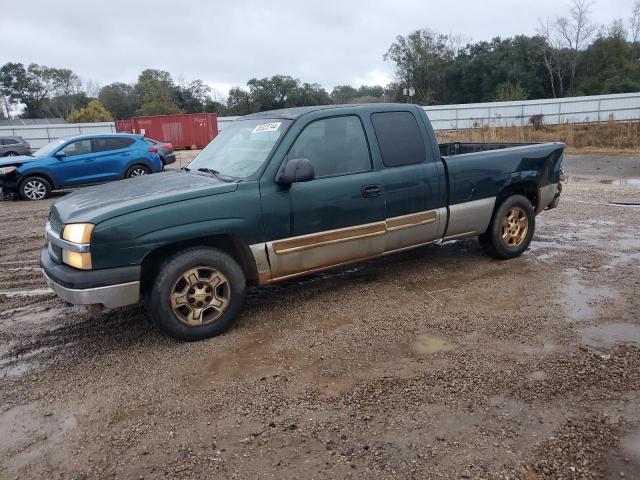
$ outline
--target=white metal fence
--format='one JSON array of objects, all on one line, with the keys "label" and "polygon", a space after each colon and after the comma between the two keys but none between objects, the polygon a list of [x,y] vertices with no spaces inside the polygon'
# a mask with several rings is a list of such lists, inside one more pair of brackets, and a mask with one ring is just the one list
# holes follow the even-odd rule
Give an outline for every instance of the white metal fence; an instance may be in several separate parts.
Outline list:
[{"label": "white metal fence", "polygon": [[518,126],[530,124],[534,116],[545,124],[580,123],[612,121],[631,121],[640,120],[640,92],[634,93],[576,97],[553,99],[467,104],[424,107],[435,129],[440,130],[473,128],[483,126]]},{"label": "white metal fence", "polygon": [[0,136],[20,136],[29,143],[34,150],[43,146],[59,138],[69,136],[85,134],[90,134],[111,133],[115,132],[115,126],[114,122],[101,122],[99,123],[52,124],[48,125],[30,125],[8,126],[0,126]]},{"label": "white metal fence", "polygon": [[[537,100],[434,106],[423,107],[427,112],[435,130],[446,130],[472,128],[483,126],[516,126],[530,124],[532,117],[536,117],[544,124],[579,123],[612,121],[640,121],[640,92],[633,93]],[[36,149],[58,138],[71,135],[108,133],[115,132],[114,122],[62,124],[23,126],[0,126],[0,136],[21,136]],[[228,123],[239,117],[218,117],[219,130],[223,130]]]},{"label": "white metal fence", "polygon": [[[535,100],[432,106],[423,107],[427,113],[435,130],[449,130],[473,128],[484,126],[521,126],[530,124],[533,117],[545,124],[582,123],[613,121],[640,121],[640,92],[636,93],[604,95]],[[218,117],[219,130],[222,130],[227,123],[239,117]]]}]

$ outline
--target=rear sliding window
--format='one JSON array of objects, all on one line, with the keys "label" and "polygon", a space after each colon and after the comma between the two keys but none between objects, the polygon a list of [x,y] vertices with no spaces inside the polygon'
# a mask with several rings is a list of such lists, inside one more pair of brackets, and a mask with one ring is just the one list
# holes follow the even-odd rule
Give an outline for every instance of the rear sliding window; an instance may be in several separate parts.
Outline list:
[{"label": "rear sliding window", "polygon": [[426,160],[426,151],[422,134],[413,113],[408,112],[383,112],[371,114],[371,118],[381,152],[383,164],[388,167],[393,167],[421,163]]},{"label": "rear sliding window", "polygon": [[96,152],[115,150],[126,148],[133,144],[134,140],[130,138],[97,138],[93,140],[93,151]]}]

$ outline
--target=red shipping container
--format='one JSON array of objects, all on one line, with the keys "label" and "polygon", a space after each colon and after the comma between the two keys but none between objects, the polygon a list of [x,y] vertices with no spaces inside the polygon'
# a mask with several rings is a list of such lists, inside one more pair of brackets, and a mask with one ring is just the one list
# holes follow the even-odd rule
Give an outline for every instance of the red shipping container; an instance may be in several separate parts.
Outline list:
[{"label": "red shipping container", "polygon": [[132,124],[130,119],[127,119],[123,120],[115,120],[115,124],[116,132],[119,133],[132,133]]},{"label": "red shipping container", "polygon": [[162,142],[171,143],[175,149],[185,149],[193,147],[202,148],[218,135],[217,115],[213,113],[198,113],[194,114],[163,115],[136,117],[131,117],[131,131]]}]

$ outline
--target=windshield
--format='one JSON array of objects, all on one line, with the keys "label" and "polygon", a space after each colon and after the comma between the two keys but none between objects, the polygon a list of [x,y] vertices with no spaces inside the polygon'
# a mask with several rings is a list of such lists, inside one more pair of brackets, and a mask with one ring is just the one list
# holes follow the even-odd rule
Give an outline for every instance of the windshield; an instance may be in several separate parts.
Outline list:
[{"label": "windshield", "polygon": [[59,139],[50,143],[45,146],[38,149],[32,156],[39,157],[44,157],[49,156],[67,141],[67,139]]},{"label": "windshield", "polygon": [[264,162],[277,141],[291,122],[290,120],[276,119],[262,119],[260,120],[236,120],[227,125],[188,166],[188,170],[196,170],[200,169],[217,172],[223,176],[240,179],[244,179],[256,173]]}]

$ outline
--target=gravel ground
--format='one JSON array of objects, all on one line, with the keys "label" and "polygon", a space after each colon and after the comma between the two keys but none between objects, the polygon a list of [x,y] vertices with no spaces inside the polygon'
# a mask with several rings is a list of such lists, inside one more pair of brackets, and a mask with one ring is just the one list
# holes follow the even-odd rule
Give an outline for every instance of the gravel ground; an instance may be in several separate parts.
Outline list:
[{"label": "gravel ground", "polygon": [[559,208],[539,215],[532,248],[520,258],[500,263],[485,256],[475,240],[449,242],[250,292],[246,309],[237,325],[224,336],[200,343],[177,343],[152,330],[139,306],[94,314],[61,302],[45,288],[37,263],[49,202],[0,202],[0,401],[0,478],[416,478],[551,479],[640,478],[640,212],[639,157],[568,157],[565,165],[569,178]]}]

